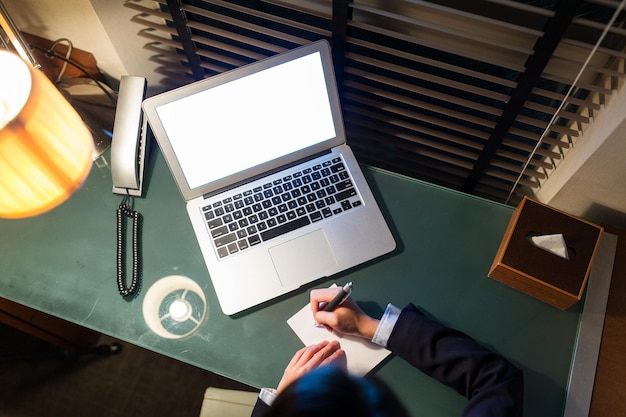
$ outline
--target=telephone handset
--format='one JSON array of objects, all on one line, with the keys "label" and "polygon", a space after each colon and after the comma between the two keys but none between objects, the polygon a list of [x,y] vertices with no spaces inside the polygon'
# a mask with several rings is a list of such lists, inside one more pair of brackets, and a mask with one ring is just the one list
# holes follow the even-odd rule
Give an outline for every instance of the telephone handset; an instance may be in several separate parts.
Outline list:
[{"label": "telephone handset", "polygon": [[[141,197],[143,189],[143,175],[147,149],[147,120],[143,116],[141,105],[145,97],[147,83],[145,77],[129,76],[121,77],[111,145],[111,166],[113,185],[113,193],[124,196],[117,210],[117,284],[119,293],[124,297],[134,295],[139,287],[140,269],[141,269],[139,240],[140,224],[141,215],[132,208],[132,198],[136,196]],[[130,285],[126,285],[126,223],[127,219],[132,220],[132,245],[131,249],[132,257],[132,279]]]},{"label": "telephone handset", "polygon": [[114,123],[111,147],[111,167],[113,183],[113,193],[141,197],[143,190],[143,176],[147,144],[147,119],[143,117],[141,105],[145,97],[147,83],[145,77],[133,76],[121,76],[119,92]]}]

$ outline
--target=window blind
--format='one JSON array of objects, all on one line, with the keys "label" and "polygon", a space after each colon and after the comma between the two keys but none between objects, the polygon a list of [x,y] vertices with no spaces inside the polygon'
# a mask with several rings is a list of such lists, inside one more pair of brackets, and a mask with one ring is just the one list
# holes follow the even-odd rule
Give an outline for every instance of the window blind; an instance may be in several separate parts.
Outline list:
[{"label": "window blind", "polygon": [[532,0],[344,1],[279,1],[162,0],[158,1],[127,1],[124,5],[137,11],[133,19],[141,28],[137,35],[144,37],[169,88],[216,74],[319,39],[326,39],[331,43],[337,80],[340,91],[348,141],[362,162],[512,205],[539,188],[564,158],[615,91],[622,88],[625,75],[626,39],[624,0]]}]

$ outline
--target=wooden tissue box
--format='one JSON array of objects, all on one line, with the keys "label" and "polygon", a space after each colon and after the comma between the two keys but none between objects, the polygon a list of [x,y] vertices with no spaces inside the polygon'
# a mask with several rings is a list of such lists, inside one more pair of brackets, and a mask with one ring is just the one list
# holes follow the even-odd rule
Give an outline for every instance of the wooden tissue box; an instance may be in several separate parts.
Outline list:
[{"label": "wooden tissue box", "polygon": [[[488,276],[563,310],[568,308],[581,299],[603,231],[602,227],[573,216],[526,197],[524,197],[513,214],[489,272]],[[530,236],[562,234],[570,255],[569,260],[538,247],[530,241]]]}]

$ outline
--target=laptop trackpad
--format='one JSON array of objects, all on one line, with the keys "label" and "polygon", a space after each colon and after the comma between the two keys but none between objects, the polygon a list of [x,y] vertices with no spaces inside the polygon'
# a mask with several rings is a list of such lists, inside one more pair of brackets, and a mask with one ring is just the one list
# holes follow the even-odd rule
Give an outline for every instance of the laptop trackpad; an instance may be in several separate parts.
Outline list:
[{"label": "laptop trackpad", "polygon": [[311,281],[315,279],[327,276],[334,273],[337,267],[337,263],[324,232],[320,229],[271,248],[268,250],[271,256],[282,285],[286,287],[295,287]]}]

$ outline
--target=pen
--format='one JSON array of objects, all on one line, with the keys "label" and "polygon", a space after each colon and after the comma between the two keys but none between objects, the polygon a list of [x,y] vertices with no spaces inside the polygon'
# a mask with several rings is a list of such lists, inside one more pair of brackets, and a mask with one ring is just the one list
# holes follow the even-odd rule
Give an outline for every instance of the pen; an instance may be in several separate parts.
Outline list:
[{"label": "pen", "polygon": [[329,303],[324,306],[323,311],[330,312],[334,310],[346,300],[350,295],[352,291],[352,282],[348,282],[341,290]]}]

